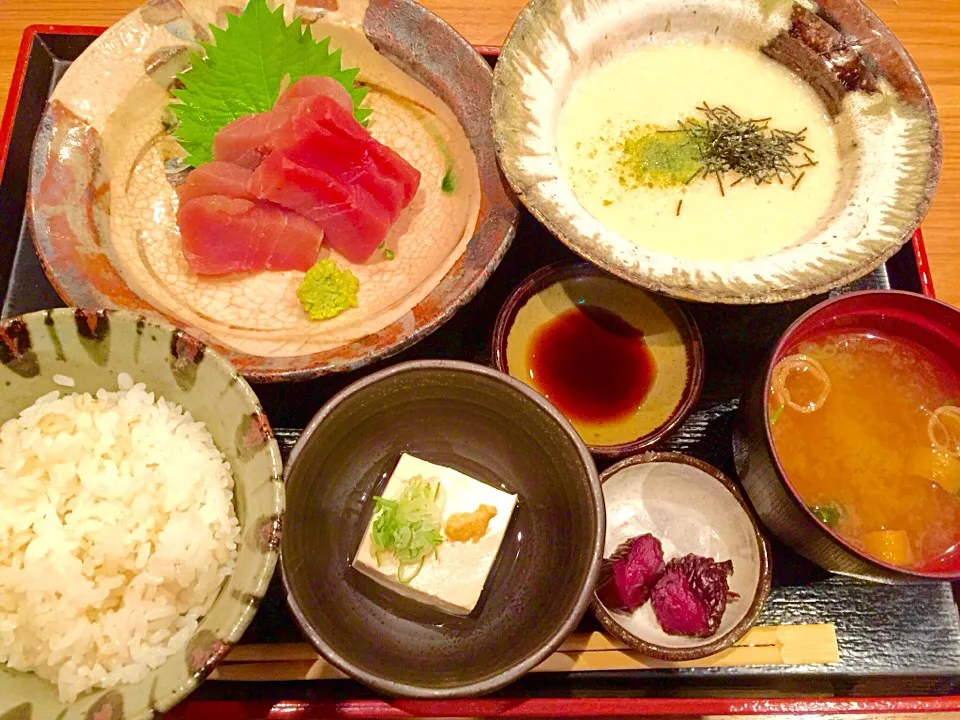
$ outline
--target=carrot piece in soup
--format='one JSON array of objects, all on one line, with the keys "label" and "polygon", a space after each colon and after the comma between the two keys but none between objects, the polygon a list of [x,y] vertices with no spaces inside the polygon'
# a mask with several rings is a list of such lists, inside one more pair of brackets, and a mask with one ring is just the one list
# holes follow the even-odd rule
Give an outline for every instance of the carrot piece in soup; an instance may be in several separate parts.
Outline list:
[{"label": "carrot piece in soup", "polygon": [[919,478],[930,480],[936,483],[948,493],[956,493],[960,488],[960,460],[950,455],[931,447],[923,447],[913,451],[908,460],[908,473]]},{"label": "carrot piece in soup", "polygon": [[872,555],[890,564],[905,566],[911,564],[912,558],[908,536],[906,532],[901,530],[881,530],[863,534],[864,549]]}]

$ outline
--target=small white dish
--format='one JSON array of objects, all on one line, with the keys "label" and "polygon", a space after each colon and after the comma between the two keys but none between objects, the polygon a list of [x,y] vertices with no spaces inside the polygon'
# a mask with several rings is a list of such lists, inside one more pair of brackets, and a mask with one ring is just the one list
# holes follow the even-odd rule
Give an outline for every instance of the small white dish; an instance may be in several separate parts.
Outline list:
[{"label": "small white dish", "polygon": [[630,647],[647,655],[670,661],[694,660],[714,654],[730,646],[743,636],[755,622],[769,593],[771,573],[770,550],[749,508],[732,481],[717,469],[697,459],[680,454],[651,452],[631,457],[607,469],[601,476],[607,518],[604,557],[609,558],[623,542],[649,532],[663,544],[664,563],[691,553],[721,561],[732,560],[734,571],[729,580],[729,589],[740,597],[729,601],[716,634],[708,638],[669,635],[662,630],[649,601],[632,613],[607,609],[594,594],[592,609],[605,629]]}]

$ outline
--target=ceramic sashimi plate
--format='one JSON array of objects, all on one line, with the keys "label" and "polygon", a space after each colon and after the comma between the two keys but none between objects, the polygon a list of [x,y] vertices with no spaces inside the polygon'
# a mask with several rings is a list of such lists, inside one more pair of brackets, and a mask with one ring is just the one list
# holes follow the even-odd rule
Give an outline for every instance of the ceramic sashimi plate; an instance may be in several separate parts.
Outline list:
[{"label": "ceramic sashimi plate", "polygon": [[185,255],[178,217],[178,188],[189,174],[188,153],[179,142],[175,92],[184,85],[177,75],[191,67],[191,52],[202,52],[200,43],[216,43],[214,28],[227,28],[245,9],[219,0],[152,0],[106,31],[72,66],[53,92],[37,136],[32,159],[29,203],[34,241],[45,270],[61,296],[71,305],[126,308],[166,318],[215,346],[249,378],[262,381],[295,380],[356,368],[414,343],[439,326],[478,291],[500,261],[515,231],[518,209],[497,168],[489,120],[491,72],[483,58],[448,25],[411,0],[267,0],[271,11],[281,10],[286,23],[302,22],[317,41],[328,37],[330,51],[340,50],[342,68],[357,68],[356,88],[366,89],[357,113],[372,137],[395,152],[421,174],[416,193],[395,218],[378,250],[362,262],[350,262],[324,244],[317,259],[329,258],[358,279],[355,304],[330,319],[311,320],[297,295],[305,269],[245,270],[216,275],[198,275]]}]

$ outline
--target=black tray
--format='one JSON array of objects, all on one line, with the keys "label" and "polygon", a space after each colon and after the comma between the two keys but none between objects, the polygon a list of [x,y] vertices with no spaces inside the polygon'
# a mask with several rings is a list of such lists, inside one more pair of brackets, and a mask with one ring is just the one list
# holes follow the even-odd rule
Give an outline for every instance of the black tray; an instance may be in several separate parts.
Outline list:
[{"label": "black tray", "polygon": [[[831,665],[771,666],[530,675],[498,693],[500,697],[781,696],[949,695],[960,690],[960,620],[950,584],[943,582],[888,587],[832,576],[775,542],[773,591],[760,619],[761,624],[831,622],[836,626],[841,662]],[[487,364],[490,358],[490,338],[496,313],[512,288],[524,277],[547,262],[573,257],[530,216],[524,214],[513,246],[480,294],[436,333],[407,351],[362,370],[305,383],[255,386],[286,455],[312,414],[339,390],[365,374],[400,361],[426,357],[457,358]],[[0,313],[4,317],[63,304],[43,274],[24,221],[26,181],[32,142],[48,93],[68,66],[96,35],[35,32],[26,60],[23,89],[12,127],[9,151],[0,186]],[[733,418],[744,379],[791,321],[823,296],[788,304],[743,307],[687,304],[702,332],[706,353],[706,380],[700,405],[680,430],[658,447],[693,454],[735,477],[730,440]],[[359,685],[345,680],[273,683],[207,682],[190,698],[196,700],[320,700],[375,697]],[[302,640],[275,580],[243,642],[286,642]],[[876,272],[843,290],[890,287],[920,292],[922,287],[912,246],[907,246]],[[599,629],[589,616],[580,629]]]}]

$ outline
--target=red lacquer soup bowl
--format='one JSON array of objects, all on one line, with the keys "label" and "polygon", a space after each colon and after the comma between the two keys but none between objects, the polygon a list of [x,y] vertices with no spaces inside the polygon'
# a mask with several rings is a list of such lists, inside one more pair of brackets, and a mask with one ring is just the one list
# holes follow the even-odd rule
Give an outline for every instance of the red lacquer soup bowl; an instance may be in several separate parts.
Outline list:
[{"label": "red lacquer soup bowl", "polygon": [[[799,344],[828,335],[843,333],[874,334],[906,342],[935,359],[938,372],[960,375],[960,311],[942,302],[917,294],[898,291],[868,291],[847,294],[821,303],[797,319],[783,334],[742,399],[740,413],[734,433],[734,451],[739,477],[759,516],[777,537],[800,554],[830,571],[885,582],[907,582],[925,579],[960,580],[960,546],[955,545],[940,556],[919,566],[896,565],[867,554],[823,523],[805,503],[792,483],[776,450],[771,431],[772,413],[767,398],[775,367],[780,360],[796,351]],[[847,479],[838,472],[835,483],[843,483]]]}]

